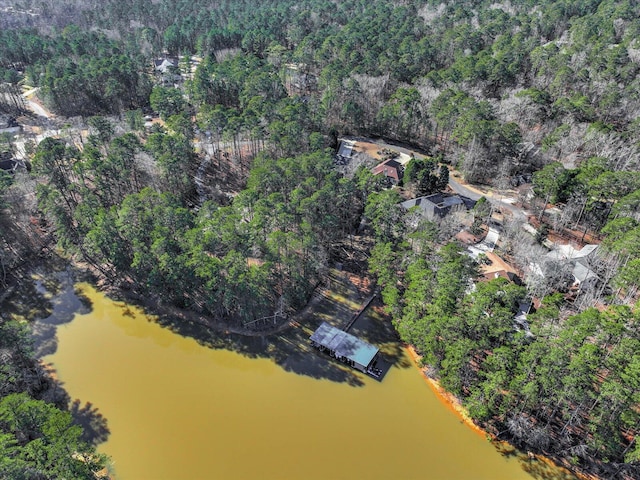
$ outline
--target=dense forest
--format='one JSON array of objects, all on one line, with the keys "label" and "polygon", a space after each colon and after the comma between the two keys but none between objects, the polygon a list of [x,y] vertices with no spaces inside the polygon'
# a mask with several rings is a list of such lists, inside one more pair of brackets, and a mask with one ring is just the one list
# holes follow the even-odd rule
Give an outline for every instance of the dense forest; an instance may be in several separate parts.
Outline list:
[{"label": "dense forest", "polygon": [[[432,375],[461,400],[475,420],[497,436],[607,478],[640,477],[640,313],[636,305],[640,280],[640,9],[635,1],[454,1],[310,0],[166,1],[0,1],[0,110],[17,118],[30,117],[21,95],[23,85],[37,90],[37,99],[58,117],[39,122],[57,134],[48,138],[0,136],[0,160],[22,155],[32,170],[0,173],[0,298],[9,290],[30,258],[46,257],[52,238],[66,254],[81,260],[113,285],[209,316],[222,324],[243,328],[271,315],[285,317],[303,307],[325,273],[356,238],[372,238],[368,270],[377,280],[385,304],[402,340],[417,347]],[[448,179],[447,165],[461,172],[466,180],[506,192],[517,178],[530,178],[534,197],[522,197],[535,213],[536,239],[523,232],[518,218],[503,221],[501,250],[525,273],[524,286],[497,279],[469,288],[480,267],[452,240],[460,225],[425,221],[398,206],[407,190],[423,195],[444,189]],[[429,160],[413,160],[405,171],[405,190],[389,189],[367,168],[337,169],[332,155],[342,135],[367,135],[404,143],[429,155]],[[40,402],[39,393],[9,382],[18,357],[1,355],[3,396],[26,391],[32,396],[6,396],[0,406],[4,471],[26,471],[33,439],[49,441],[45,430],[25,434],[15,412],[34,408],[61,425],[68,421]],[[548,231],[570,230],[600,245],[593,267],[600,281],[592,288],[571,292],[571,274],[559,263],[547,259],[536,271],[530,265],[547,254],[544,240]],[[522,302],[534,299],[538,307],[528,318],[530,329],[514,329],[513,320]],[[471,213],[475,229],[491,222],[490,202],[479,202]],[[24,333],[8,346],[33,361]],[[169,69],[159,70],[153,60],[175,58]],[[546,206],[555,205],[561,214],[545,217]],[[0,315],[3,328],[23,328]],[[45,479],[67,474],[43,473]]]}]

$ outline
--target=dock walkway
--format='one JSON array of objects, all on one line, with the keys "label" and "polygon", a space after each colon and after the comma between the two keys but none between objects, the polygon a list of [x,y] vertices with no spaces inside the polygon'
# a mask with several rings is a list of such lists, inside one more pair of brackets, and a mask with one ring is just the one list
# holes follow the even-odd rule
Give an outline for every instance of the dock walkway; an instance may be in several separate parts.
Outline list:
[{"label": "dock walkway", "polygon": [[377,289],[367,300],[356,313],[354,313],[352,317],[346,325],[341,329],[345,332],[349,332],[347,331],[352,327],[355,322],[369,306],[378,293]]}]

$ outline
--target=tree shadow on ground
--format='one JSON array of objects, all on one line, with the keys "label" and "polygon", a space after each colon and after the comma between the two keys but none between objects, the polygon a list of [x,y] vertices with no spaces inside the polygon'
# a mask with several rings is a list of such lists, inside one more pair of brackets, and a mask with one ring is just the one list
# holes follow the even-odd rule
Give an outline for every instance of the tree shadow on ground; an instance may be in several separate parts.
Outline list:
[{"label": "tree shadow on ground", "polygon": [[514,446],[504,441],[494,441],[493,444],[498,452],[507,458],[512,458],[517,460],[521,466],[523,470],[533,478],[539,480],[578,480],[579,478],[568,470],[554,463],[551,459],[541,458],[523,451],[519,450]]},{"label": "tree shadow on ground", "polygon": [[38,279],[24,278],[14,289],[12,293],[0,304],[0,308],[4,318],[12,318],[18,320],[25,320],[29,321],[35,318],[46,318],[53,313],[52,295],[48,293],[43,284]]},{"label": "tree shadow on ground", "polygon": [[579,480],[582,478],[601,478],[609,480],[631,480],[640,478],[640,467],[632,464],[608,463],[601,462],[588,458],[582,458],[580,462],[580,467],[576,470],[584,473],[580,476],[572,472],[568,468],[558,465],[563,462],[567,462],[568,459],[560,456],[554,456],[543,458],[538,457],[530,460],[526,454],[519,452],[518,459],[523,469],[534,478],[538,480]]},{"label": "tree shadow on ground", "polygon": [[378,296],[372,302],[368,309],[357,319],[348,332],[378,347],[383,358],[392,365],[401,368],[412,368],[413,364],[406,354],[404,346],[401,342],[397,333],[391,322],[391,318],[383,311],[383,304]]},{"label": "tree shadow on ground", "polygon": [[523,470],[537,480],[578,480],[578,477],[565,469],[542,459],[530,459],[527,454],[520,452],[518,456],[518,460],[522,466]]},{"label": "tree shadow on ground", "polygon": [[[358,386],[366,385],[367,376],[318,351],[310,345],[309,336],[325,321],[339,328],[355,313],[366,299],[365,295],[350,286],[346,275],[332,274],[331,288],[319,288],[305,309],[296,316],[292,326],[275,333],[258,336],[246,336],[230,333],[225,333],[208,327],[202,322],[190,315],[177,316],[161,314],[157,320],[159,324],[181,335],[193,338],[201,344],[209,348],[230,350],[252,358],[269,358],[285,370],[300,375]],[[406,368],[412,365],[407,358],[389,319],[379,312],[380,303],[372,302],[370,309],[358,319],[349,332],[380,348],[386,364]]]}]

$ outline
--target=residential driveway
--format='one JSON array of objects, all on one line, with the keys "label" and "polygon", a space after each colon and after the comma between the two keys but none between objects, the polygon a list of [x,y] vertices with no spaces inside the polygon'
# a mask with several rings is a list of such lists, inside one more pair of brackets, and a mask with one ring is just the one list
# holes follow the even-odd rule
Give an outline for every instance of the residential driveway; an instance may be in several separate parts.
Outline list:
[{"label": "residential driveway", "polygon": [[[450,174],[449,181],[449,186],[454,192],[467,197],[473,200],[477,200],[483,196],[495,206],[503,210],[511,212],[514,219],[520,220],[526,222],[528,214],[523,210],[513,205],[514,200],[506,198],[497,199],[491,191],[485,194],[475,189],[466,186],[457,181]],[[387,143],[380,139],[353,136],[343,138],[358,142],[363,142],[376,144],[381,147],[396,151],[400,153],[413,154],[418,158],[424,157],[424,155],[418,153],[411,149]]]},{"label": "residential driveway", "polygon": [[476,190],[463,185],[450,176],[449,181],[449,186],[454,192],[472,199],[473,200],[477,200],[483,196],[496,207],[511,212],[514,218],[519,220],[526,221],[527,215],[524,210],[515,206],[509,202],[509,199],[497,199],[492,192],[488,192],[486,195]]},{"label": "residential driveway", "polygon": [[467,247],[471,252],[473,257],[476,258],[479,254],[484,253],[493,252],[494,249],[499,238],[499,232],[491,227],[486,236],[482,241],[477,244]]},{"label": "residential driveway", "polygon": [[23,96],[28,108],[34,113],[38,116],[46,118],[50,118],[54,116],[45,109],[42,105],[35,101],[30,98],[33,95],[38,92],[39,88],[37,87],[23,93]]},{"label": "residential driveway", "polygon": [[27,100],[27,104],[30,110],[40,117],[49,118],[53,117],[52,116],[49,112],[45,110],[42,106],[35,102],[30,100]]},{"label": "residential driveway", "polygon": [[[480,192],[471,189],[461,184],[457,181],[450,175],[449,180],[449,187],[455,192],[459,194],[467,197],[473,200],[479,200],[483,196]],[[486,199],[489,200],[489,198]]]},{"label": "residential driveway", "polygon": [[358,142],[361,142],[373,144],[380,146],[382,148],[386,148],[390,150],[409,155],[413,154],[417,158],[422,158],[425,156],[413,149],[407,148],[397,145],[387,143],[383,140],[378,138],[374,138],[354,136],[346,136],[342,139]]}]

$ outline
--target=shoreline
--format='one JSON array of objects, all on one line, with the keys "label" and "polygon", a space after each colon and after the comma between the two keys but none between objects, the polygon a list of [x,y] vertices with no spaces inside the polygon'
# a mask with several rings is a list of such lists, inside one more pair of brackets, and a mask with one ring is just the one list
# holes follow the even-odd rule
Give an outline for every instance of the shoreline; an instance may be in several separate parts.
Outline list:
[{"label": "shoreline", "polygon": [[598,480],[601,478],[588,473],[572,471],[564,465],[557,463],[550,458],[543,455],[521,451],[507,441],[498,439],[495,435],[483,429],[475,423],[459,400],[452,394],[446,391],[437,380],[430,378],[426,373],[426,367],[421,367],[420,362],[421,357],[412,345],[405,345],[405,350],[410,357],[423,378],[440,402],[469,428],[479,435],[491,442],[496,442],[501,444],[508,445],[516,451],[519,451],[528,458],[529,461],[536,461],[544,463],[551,467],[562,471],[574,477],[578,480]]},{"label": "shoreline", "polygon": [[[71,264],[74,275],[74,284],[85,282],[103,294],[118,302],[129,302],[138,307],[147,315],[158,317],[168,314],[169,318],[185,320],[189,322],[197,323],[210,330],[225,335],[237,335],[247,337],[265,337],[297,326],[298,322],[313,304],[318,301],[317,291],[313,293],[311,298],[307,305],[294,316],[272,330],[264,331],[250,331],[237,329],[230,325],[217,325],[204,315],[164,304],[156,298],[144,298],[132,290],[116,286],[108,282],[86,263],[71,259]],[[499,444],[507,446],[522,455],[522,460],[538,461],[551,467],[565,472],[577,480],[598,480],[602,478],[585,472],[573,471],[566,466],[553,460],[546,456],[518,449],[507,441],[498,439],[495,435],[477,425],[470,416],[467,410],[456,396],[446,391],[436,379],[430,378],[427,374],[427,368],[420,365],[422,356],[418,354],[413,346],[404,344],[404,349],[429,387],[444,407],[451,412],[462,422],[477,434],[495,445]],[[47,374],[56,380],[56,372],[48,370]],[[155,322],[166,328],[172,328],[160,322],[156,317]]]},{"label": "shoreline", "polygon": [[420,372],[422,377],[441,403],[450,411],[456,415],[460,420],[463,423],[477,434],[485,438],[496,440],[495,436],[491,434],[474,423],[466,410],[455,396],[445,390],[438,381],[429,377],[426,373],[426,368],[420,366],[420,360],[422,357],[418,354],[413,346],[409,345],[405,345],[405,350],[411,358],[415,366]]}]

